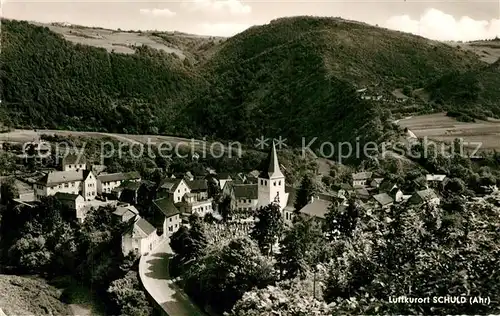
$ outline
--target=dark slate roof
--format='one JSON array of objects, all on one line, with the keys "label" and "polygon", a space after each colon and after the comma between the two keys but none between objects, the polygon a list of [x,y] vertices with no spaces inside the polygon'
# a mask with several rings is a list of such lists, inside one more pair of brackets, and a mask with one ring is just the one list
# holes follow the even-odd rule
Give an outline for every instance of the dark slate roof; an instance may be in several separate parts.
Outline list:
[{"label": "dark slate roof", "polygon": [[174,204],[170,198],[164,198],[153,201],[153,204],[157,209],[167,217],[170,217],[175,215],[180,214],[180,212]]},{"label": "dark slate roof", "polygon": [[55,198],[62,201],[75,201],[78,196],[79,196],[78,194],[74,194],[59,192],[58,191],[55,195]]},{"label": "dark slate roof", "polygon": [[65,183],[85,180],[88,175],[89,171],[83,170],[77,171],[58,171],[50,172],[40,179],[37,183],[43,184],[47,186],[55,186],[59,184]]},{"label": "dark slate roof", "polygon": [[390,196],[386,193],[383,193],[375,195],[372,197],[379,203],[383,206],[387,205],[394,202],[393,201],[393,200],[391,196]]},{"label": "dark slate roof", "polygon": [[232,179],[232,178],[229,173],[217,173],[216,176],[219,180],[227,180]]},{"label": "dark slate roof", "polygon": [[341,189],[348,191],[353,190],[353,187],[349,184],[344,183],[340,184],[339,188],[340,186],[340,190]]},{"label": "dark slate roof", "polygon": [[142,231],[148,236],[155,232],[156,230],[149,222],[142,218],[139,218],[135,223],[136,227],[137,227]]},{"label": "dark slate roof", "polygon": [[101,182],[110,182],[126,180],[134,180],[139,179],[141,178],[139,173],[135,171],[134,172],[122,173],[102,174],[99,175],[98,178]]},{"label": "dark slate roof", "polygon": [[325,218],[328,211],[328,209],[331,203],[332,202],[320,199],[316,199],[310,203],[303,207],[300,211],[300,213],[315,217],[324,219]]},{"label": "dark slate roof", "polygon": [[134,191],[138,190],[141,185],[141,182],[129,181],[123,183],[119,186],[122,187],[124,189]]},{"label": "dark slate roof", "polygon": [[370,196],[370,193],[364,188],[360,188],[362,189],[356,189],[355,192],[358,197],[367,198],[371,197]]},{"label": "dark slate roof", "polygon": [[280,167],[274,141],[271,147],[271,149],[267,158],[261,168],[261,172],[260,173],[259,178],[269,179],[279,177],[283,177]]},{"label": "dark slate roof", "polygon": [[258,199],[258,185],[256,184],[233,184],[234,195],[236,199]]},{"label": "dark slate roof", "polygon": [[160,188],[166,189],[170,191],[168,192],[174,192],[177,187],[179,184],[183,179],[171,178],[166,178],[162,180],[160,184]]},{"label": "dark slate roof", "polygon": [[79,154],[72,153],[68,154],[63,158],[62,163],[63,165],[74,164],[86,164],[86,160],[84,156],[80,154]]},{"label": "dark slate roof", "polygon": [[186,181],[187,184],[191,191],[204,191],[208,190],[208,188],[207,181],[205,180],[198,179],[196,180],[190,181]]},{"label": "dark slate roof", "polygon": [[387,179],[385,179],[380,183],[379,190],[383,192],[387,192],[391,190],[396,184],[396,183]]},{"label": "dark slate roof", "polygon": [[138,215],[139,213],[136,207],[132,205],[127,205],[129,206],[117,206],[116,210],[112,213],[118,216],[122,216],[128,212],[129,212],[135,215]]},{"label": "dark slate roof", "polygon": [[433,189],[427,189],[425,190],[421,190],[416,192],[416,196],[417,195],[424,201],[426,201],[432,199],[437,198],[437,195]]},{"label": "dark slate roof", "polygon": [[290,209],[294,209],[294,207],[296,196],[296,192],[295,188],[287,186],[285,186],[285,192],[289,194],[286,208]]}]

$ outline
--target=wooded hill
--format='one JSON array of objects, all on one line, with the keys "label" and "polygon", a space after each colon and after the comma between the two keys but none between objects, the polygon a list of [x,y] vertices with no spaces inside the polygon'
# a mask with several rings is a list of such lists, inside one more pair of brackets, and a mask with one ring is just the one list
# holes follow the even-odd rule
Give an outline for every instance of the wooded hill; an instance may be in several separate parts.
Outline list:
[{"label": "wooded hill", "polygon": [[465,111],[481,116],[500,116],[500,106],[494,102],[500,97],[500,70],[479,60],[474,53],[417,36],[335,18],[295,17],[278,19],[266,25],[254,27],[227,40],[214,43],[209,55],[194,65],[171,54],[145,46],[137,47],[135,54],[116,54],[100,48],[71,43],[47,28],[17,21],[2,20],[2,106],[0,110],[0,121],[15,127],[90,130],[133,133],[166,134],[250,141],[262,135],[288,138],[289,143],[301,143],[302,137],[336,141],[353,139],[359,135],[372,139],[387,138],[391,133],[391,126],[386,122],[397,109],[394,103],[375,102],[360,99],[355,90],[370,86],[380,94],[389,96],[394,89],[423,90],[431,97],[426,103],[416,102],[416,111],[448,110]]}]

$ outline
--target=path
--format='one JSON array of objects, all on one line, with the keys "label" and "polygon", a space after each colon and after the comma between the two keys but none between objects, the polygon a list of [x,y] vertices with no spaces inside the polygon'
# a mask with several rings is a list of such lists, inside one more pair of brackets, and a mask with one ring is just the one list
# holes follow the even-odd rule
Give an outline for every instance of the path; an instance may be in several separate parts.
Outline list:
[{"label": "path", "polygon": [[167,315],[174,316],[190,316],[205,315],[189,298],[175,283],[169,276],[169,259],[173,256],[173,252],[169,245],[169,239],[166,239],[157,246],[149,255],[141,257],[139,265],[139,272],[141,280],[146,290],[150,295],[154,299]]}]

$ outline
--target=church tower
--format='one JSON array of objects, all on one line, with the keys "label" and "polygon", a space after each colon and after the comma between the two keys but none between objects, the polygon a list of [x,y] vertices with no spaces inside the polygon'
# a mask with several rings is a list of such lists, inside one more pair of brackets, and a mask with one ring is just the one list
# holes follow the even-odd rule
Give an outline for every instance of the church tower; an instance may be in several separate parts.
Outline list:
[{"label": "church tower", "polygon": [[285,178],[282,172],[281,172],[274,141],[273,142],[272,147],[268,157],[261,169],[258,179],[258,207],[269,205],[271,203],[275,203],[279,204],[282,210],[287,204],[288,195],[285,192]]}]

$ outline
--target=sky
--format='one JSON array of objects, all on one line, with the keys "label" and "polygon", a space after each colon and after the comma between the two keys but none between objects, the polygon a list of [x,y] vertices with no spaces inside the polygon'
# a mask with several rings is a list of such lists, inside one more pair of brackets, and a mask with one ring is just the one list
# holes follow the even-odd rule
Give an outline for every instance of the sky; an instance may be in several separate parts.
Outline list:
[{"label": "sky", "polygon": [[361,21],[371,24],[411,33],[438,40],[464,41],[500,37],[500,0],[457,0],[453,1],[443,0],[439,1],[425,0],[416,1],[408,0],[387,0],[383,1],[365,0],[312,0],[308,1],[284,0],[265,1],[261,0],[200,0],[160,1],[154,2],[143,0],[128,1],[62,0],[45,1],[39,0],[1,0],[2,16],[8,18],[44,22],[65,22],[88,26],[98,26],[113,29],[179,31],[201,35],[230,36],[240,32],[253,25],[265,24],[276,18],[301,15],[332,16]]}]

